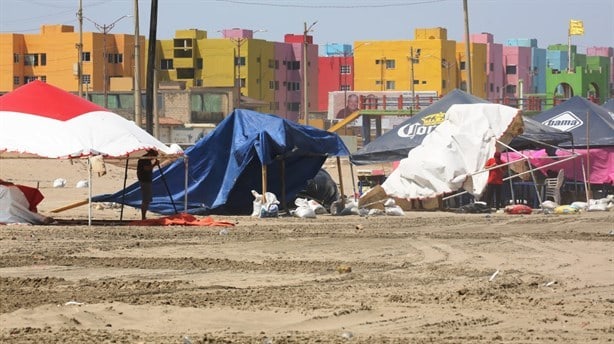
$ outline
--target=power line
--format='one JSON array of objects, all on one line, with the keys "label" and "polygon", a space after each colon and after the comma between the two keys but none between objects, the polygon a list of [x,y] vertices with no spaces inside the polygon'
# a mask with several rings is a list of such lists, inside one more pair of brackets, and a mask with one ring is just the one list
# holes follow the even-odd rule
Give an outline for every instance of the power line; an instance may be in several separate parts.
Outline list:
[{"label": "power line", "polygon": [[369,1],[364,4],[359,4],[355,2],[349,4],[345,2],[342,4],[335,4],[330,1],[325,1],[315,5],[312,0],[310,4],[305,4],[302,0],[295,3],[283,3],[276,1],[266,2],[262,0],[257,1],[239,0],[216,0],[214,1],[245,5],[279,7],[292,8],[331,8],[342,9],[365,8],[405,7],[424,4],[452,1],[450,0],[423,0],[408,2],[401,2],[397,1],[388,3],[381,1]]}]

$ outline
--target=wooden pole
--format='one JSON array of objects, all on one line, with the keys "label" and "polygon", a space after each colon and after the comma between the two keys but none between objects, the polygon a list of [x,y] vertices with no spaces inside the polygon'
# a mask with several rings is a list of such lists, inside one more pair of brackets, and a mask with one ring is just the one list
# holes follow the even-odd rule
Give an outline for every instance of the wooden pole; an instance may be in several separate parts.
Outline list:
[{"label": "wooden pole", "polygon": [[263,206],[266,202],[267,182],[267,169],[266,165],[262,165],[262,204]]},{"label": "wooden pole", "polygon": [[341,161],[339,156],[336,157],[338,170],[339,180],[339,185],[341,197],[344,199],[345,197],[343,184],[342,171]]}]

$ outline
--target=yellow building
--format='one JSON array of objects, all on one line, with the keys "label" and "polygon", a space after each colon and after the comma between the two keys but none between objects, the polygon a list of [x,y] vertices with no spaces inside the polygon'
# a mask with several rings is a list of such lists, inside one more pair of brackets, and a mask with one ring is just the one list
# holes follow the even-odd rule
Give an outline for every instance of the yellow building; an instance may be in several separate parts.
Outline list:
[{"label": "yellow building", "polygon": [[[421,28],[415,29],[414,40],[376,41],[357,41],[354,45],[355,83],[355,91],[435,91],[439,95],[444,95],[456,88],[467,90],[467,84],[468,80],[466,71],[465,44],[447,39],[447,29],[439,27],[435,28]],[[472,42],[471,46],[472,58],[472,94],[482,98],[486,97],[487,78],[486,61],[486,45]]]},{"label": "yellow building", "polygon": [[[487,48],[486,44],[476,43],[470,43],[471,63],[471,94],[484,99],[487,99],[488,95],[487,60]],[[468,77],[466,61],[466,43],[458,43],[456,45],[457,57],[456,62],[460,67],[460,71],[459,78],[460,82],[458,88],[467,91]]]},{"label": "yellow building", "polygon": [[456,87],[457,71],[455,60],[456,42],[447,40],[447,31],[443,28],[435,28],[431,29],[415,29],[415,40],[377,41],[356,41],[354,47],[355,80],[355,89],[365,91],[435,91],[439,94],[445,94]]},{"label": "yellow building", "polygon": [[208,39],[206,31],[194,29],[176,31],[174,39],[159,41],[158,57],[159,81],[184,81],[187,88],[198,87],[236,87],[238,93],[246,97],[257,99],[262,103],[258,110],[268,112],[270,103],[274,98],[274,89],[269,88],[269,83],[274,80],[274,66],[270,66],[274,55],[274,43],[248,37]]},{"label": "yellow building", "polygon": [[[0,92],[9,92],[32,80],[42,80],[67,91],[75,92],[79,91],[78,70],[78,53],[79,33],[75,31],[73,26],[63,25],[43,25],[39,34],[16,34],[12,33],[0,34]],[[132,78],[134,74],[134,35],[93,32],[82,32],[83,50],[83,92],[97,92],[112,91],[113,79]],[[145,39],[141,35],[140,39],[141,75],[144,76],[146,49]],[[124,91],[126,87],[126,82],[116,82]],[[141,77],[142,88],[145,78]]]}]

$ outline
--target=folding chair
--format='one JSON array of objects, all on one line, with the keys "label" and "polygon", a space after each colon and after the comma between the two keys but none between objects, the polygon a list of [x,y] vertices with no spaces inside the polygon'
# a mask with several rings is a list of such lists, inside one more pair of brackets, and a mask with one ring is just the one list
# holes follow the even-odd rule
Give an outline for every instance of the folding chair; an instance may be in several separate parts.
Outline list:
[{"label": "folding chair", "polygon": [[545,191],[544,200],[546,200],[551,197],[556,203],[560,205],[561,199],[560,190],[563,185],[565,179],[564,176],[564,169],[560,169],[556,178],[545,178]]}]

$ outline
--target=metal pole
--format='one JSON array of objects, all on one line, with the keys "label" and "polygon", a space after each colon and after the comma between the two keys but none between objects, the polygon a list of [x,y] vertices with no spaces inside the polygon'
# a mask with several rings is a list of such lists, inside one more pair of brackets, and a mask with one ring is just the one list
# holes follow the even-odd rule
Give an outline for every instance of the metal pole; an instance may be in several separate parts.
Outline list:
[{"label": "metal pole", "polygon": [[469,27],[468,12],[467,0],[463,0],[464,17],[465,27],[465,31],[466,53],[466,59],[467,81],[467,93],[471,94],[472,92],[471,58],[470,43]]},{"label": "metal pole", "polygon": [[303,113],[304,121],[305,125],[309,125],[308,97],[307,69],[307,33],[308,31],[306,22],[304,22],[303,45],[302,63],[303,75]]},{"label": "metal pole", "polygon": [[154,93],[153,95],[154,72],[156,60],[156,45],[157,22],[158,0],[151,0],[150,28],[149,35],[148,54],[147,73],[146,84],[147,82],[146,93],[146,129],[151,135],[153,132],[153,101]]},{"label": "metal pole", "polygon": [[414,74],[414,54],[413,47],[414,46],[410,47],[410,53],[411,73],[411,86],[410,84],[411,91],[411,95],[412,99],[411,104],[411,112],[413,113],[415,97],[415,84],[414,79],[415,81]]},{"label": "metal pole", "polygon": [[79,24],[79,43],[77,44],[78,54],[78,85],[77,84],[78,90],[78,96],[83,98],[83,55],[83,17],[82,4],[82,0],[79,0],[79,9],[77,13]]},{"label": "metal pole", "polygon": [[107,67],[108,62],[106,41],[108,26],[106,25],[102,25],[103,31],[103,78],[104,78],[103,82],[104,104],[105,109],[108,108],[108,77],[107,72],[108,74]]},{"label": "metal pole", "polygon": [[134,116],[135,114],[134,120],[138,127],[142,127],[141,99],[141,92],[140,61],[140,44],[139,21],[139,13],[138,0],[134,0],[134,18],[135,16],[134,25],[135,23],[134,32]]}]

